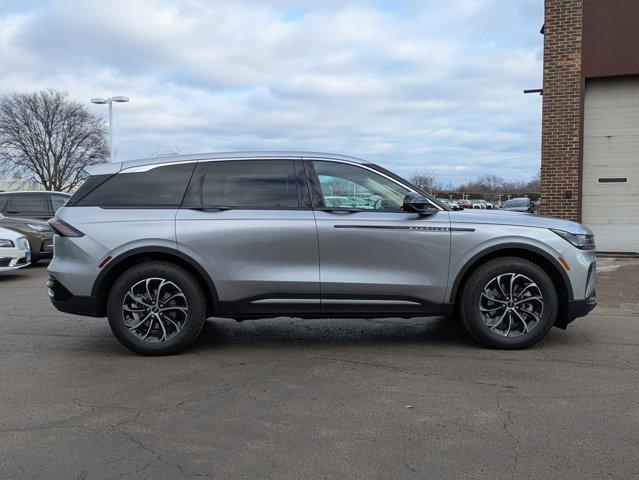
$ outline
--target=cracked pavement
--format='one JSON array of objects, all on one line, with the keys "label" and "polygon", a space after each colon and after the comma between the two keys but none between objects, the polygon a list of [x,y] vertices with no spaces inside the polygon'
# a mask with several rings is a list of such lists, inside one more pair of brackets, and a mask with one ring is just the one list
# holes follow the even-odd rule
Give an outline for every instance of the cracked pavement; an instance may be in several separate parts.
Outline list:
[{"label": "cracked pavement", "polygon": [[[364,320],[318,320],[280,319],[243,322],[210,318],[198,342],[185,355],[156,358],[138,357],[123,349],[110,332],[106,320],[77,317],[57,312],[49,303],[45,289],[46,271],[42,264],[0,277],[0,478],[157,479],[204,478],[577,478],[639,478],[639,262],[628,261],[601,274],[601,307],[563,331],[554,328],[546,342],[524,351],[492,351],[477,346],[455,320],[439,318]],[[621,288],[635,294],[620,304],[616,293]]]}]

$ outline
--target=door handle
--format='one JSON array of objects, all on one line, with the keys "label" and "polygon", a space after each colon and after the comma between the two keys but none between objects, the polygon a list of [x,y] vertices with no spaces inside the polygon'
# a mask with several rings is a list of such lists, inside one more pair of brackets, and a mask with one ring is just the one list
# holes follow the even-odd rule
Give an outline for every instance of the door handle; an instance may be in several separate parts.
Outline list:
[{"label": "door handle", "polygon": [[331,213],[353,213],[362,212],[363,210],[355,208],[323,208],[318,210],[323,211]]}]

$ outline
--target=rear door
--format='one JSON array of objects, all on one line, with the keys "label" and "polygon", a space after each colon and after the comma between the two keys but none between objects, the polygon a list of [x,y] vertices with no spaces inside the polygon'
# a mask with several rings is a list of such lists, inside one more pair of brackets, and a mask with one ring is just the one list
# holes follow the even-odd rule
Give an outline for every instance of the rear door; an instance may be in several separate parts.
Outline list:
[{"label": "rear door", "polygon": [[[450,250],[450,222],[448,212],[442,211],[428,217],[402,211],[403,198],[409,189],[387,175],[365,166],[346,162],[315,160],[306,163],[313,194],[319,239],[322,313],[351,313],[377,316],[385,312],[391,314],[440,313],[447,285]],[[326,197],[339,196],[348,198],[354,206],[345,208],[327,206]]]},{"label": "rear door", "polygon": [[195,172],[182,207],[178,212],[176,225],[178,249],[193,257],[207,270],[215,285],[222,315],[234,316],[289,315],[315,313],[320,312],[319,285],[319,264],[317,232],[301,159],[279,158],[278,159],[216,160],[200,163]]},{"label": "rear door", "polygon": [[6,210],[6,216],[38,219],[47,220],[51,217],[50,208],[48,198],[46,193],[22,193],[18,194],[13,194]]}]

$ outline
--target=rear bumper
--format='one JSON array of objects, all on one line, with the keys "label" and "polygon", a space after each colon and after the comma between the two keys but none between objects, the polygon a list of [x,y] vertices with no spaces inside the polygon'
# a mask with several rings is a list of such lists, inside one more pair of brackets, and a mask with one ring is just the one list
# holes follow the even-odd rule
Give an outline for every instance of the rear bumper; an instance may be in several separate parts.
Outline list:
[{"label": "rear bumper", "polygon": [[51,276],[47,283],[48,293],[51,302],[56,309],[63,312],[78,315],[96,317],[103,317],[99,312],[96,298],[89,296],[75,296],[56,279]]}]

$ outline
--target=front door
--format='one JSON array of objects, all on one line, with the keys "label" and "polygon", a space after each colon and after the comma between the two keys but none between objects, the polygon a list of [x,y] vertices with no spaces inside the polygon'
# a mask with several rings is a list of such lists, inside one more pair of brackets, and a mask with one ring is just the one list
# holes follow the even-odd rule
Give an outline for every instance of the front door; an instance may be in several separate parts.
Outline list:
[{"label": "front door", "polygon": [[382,313],[394,314],[439,313],[445,298],[450,254],[450,222],[448,212],[443,210],[429,217],[402,211],[403,198],[409,189],[390,177],[367,166],[346,162],[307,160],[306,165],[314,197],[319,242],[322,313],[349,313],[378,316]]},{"label": "front door", "polygon": [[178,249],[194,258],[205,268],[216,286],[221,316],[253,316],[320,313],[318,241],[315,221],[304,179],[304,172],[301,160],[285,159],[257,159],[253,160],[220,160],[200,163],[196,168],[182,207],[177,214],[176,229]]}]

